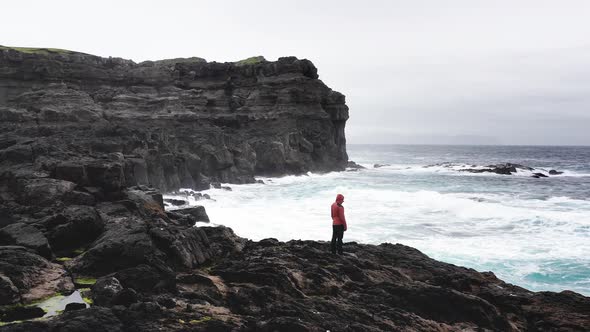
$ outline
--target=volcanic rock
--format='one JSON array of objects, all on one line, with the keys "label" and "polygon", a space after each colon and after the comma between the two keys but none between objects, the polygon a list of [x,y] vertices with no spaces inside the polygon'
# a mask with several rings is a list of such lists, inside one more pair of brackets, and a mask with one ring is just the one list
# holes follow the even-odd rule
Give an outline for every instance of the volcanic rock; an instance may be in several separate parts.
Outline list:
[{"label": "volcanic rock", "polygon": [[374,163],[373,168],[379,168],[388,166],[392,166],[389,164],[377,164],[379,163],[375,164]]},{"label": "volcanic rock", "polygon": [[[73,292],[74,286],[67,273],[61,265],[52,263],[33,252],[23,247],[13,246],[0,246],[0,276],[3,276],[1,286],[3,295],[7,294],[7,298],[3,296],[3,302],[8,302],[15,303],[20,300],[26,302],[37,300],[51,296],[61,292]],[[20,298],[14,295],[14,288],[16,288],[20,294]]]},{"label": "volcanic rock", "polygon": [[[174,191],[180,188],[205,189],[212,183],[253,183],[256,175],[300,174],[309,171],[343,170],[347,163],[344,128],[349,113],[342,94],[332,91],[318,80],[317,69],[308,61],[289,57],[270,62],[257,57],[241,63],[209,63],[201,59],[177,59],[136,64],[130,61],[51,49],[25,52],[0,46],[0,223],[4,239],[27,246],[0,246],[0,304],[22,305],[61,292],[70,293],[75,289],[71,279],[98,278],[89,292],[96,305],[46,319],[0,326],[0,331],[345,331],[590,331],[590,299],[574,292],[532,292],[503,282],[489,272],[482,273],[433,260],[416,250],[399,244],[365,245],[345,243],[345,256],[332,256],[327,242],[262,240],[257,242],[242,239],[227,227],[195,227],[196,221],[209,221],[202,206],[165,212],[161,191]],[[44,248],[43,236],[47,241],[49,250],[67,254],[62,265],[49,262],[37,253]],[[512,173],[519,165],[505,164],[489,168],[501,174]]]},{"label": "volcanic rock", "polygon": [[357,162],[351,161],[349,160],[346,167],[348,169],[357,170],[361,169],[365,169],[365,167],[356,163]]},{"label": "volcanic rock", "polygon": [[164,199],[164,202],[167,203],[168,203],[174,206],[180,206],[187,205],[188,203],[188,202],[184,200],[174,199]]},{"label": "volcanic rock", "polygon": [[0,309],[0,316],[2,321],[6,322],[19,321],[41,317],[45,314],[45,311],[41,308],[34,306],[27,307],[19,306],[9,308],[5,309]]},{"label": "volcanic rock", "polygon": [[23,180],[19,185],[27,187],[21,201],[49,204],[75,188],[75,184],[87,187],[95,187],[106,193],[137,184],[150,184],[163,191],[172,191],[181,188],[205,189],[212,182],[252,183],[256,174],[278,175],[311,171],[343,170],[348,160],[345,148],[344,125],[349,116],[343,95],[330,89],[318,79],[317,70],[310,61],[287,56],[275,62],[257,61],[241,63],[209,63],[197,58],[150,61],[137,64],[131,61],[72,52],[21,52],[17,49],[0,47],[0,168],[15,170],[25,163],[33,169],[46,171],[52,179]]},{"label": "volcanic rock", "polygon": [[43,233],[38,228],[22,223],[15,223],[0,229],[0,245],[14,245],[26,247],[32,249],[42,256],[48,259],[52,259],[52,252],[47,239]]},{"label": "volcanic rock", "polygon": [[68,303],[65,307],[64,311],[66,312],[71,311],[81,310],[86,308],[86,304],[85,303],[81,303],[71,302],[73,303]]},{"label": "volcanic rock", "polygon": [[116,296],[123,288],[117,278],[111,276],[107,276],[98,279],[91,289],[92,293],[93,300],[95,304],[103,306],[110,306]]}]

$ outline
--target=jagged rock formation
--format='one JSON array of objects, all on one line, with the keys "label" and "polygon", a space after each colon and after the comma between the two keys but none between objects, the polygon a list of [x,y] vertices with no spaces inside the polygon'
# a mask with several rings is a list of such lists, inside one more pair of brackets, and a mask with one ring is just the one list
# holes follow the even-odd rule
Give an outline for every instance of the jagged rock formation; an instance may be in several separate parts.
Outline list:
[{"label": "jagged rock formation", "polygon": [[[250,182],[256,173],[279,174],[318,170],[344,169],[347,164],[343,129],[348,114],[342,95],[328,89],[317,78],[315,67],[305,60],[284,58],[274,63],[253,59],[240,63],[207,63],[197,59],[138,63],[55,50],[24,52],[0,47],[0,331],[354,331],[586,331],[590,329],[590,298],[571,292],[531,292],[502,282],[493,275],[434,261],[412,248],[399,245],[345,245],[346,256],[331,256],[328,243],[305,241],[280,242],[271,238],[254,243],[238,237],[226,227],[195,227],[196,222],[207,222],[209,218],[201,206],[165,211],[161,193],[146,183],[168,191],[183,186],[198,188],[212,181]],[[40,305],[30,303],[58,293],[68,293],[76,289],[94,301],[88,309],[86,303],[68,303],[63,313],[52,318],[14,322],[46,315]]]},{"label": "jagged rock formation", "polygon": [[343,95],[328,88],[318,79],[317,70],[310,61],[287,57],[271,62],[258,58],[236,63],[210,63],[198,58],[149,61],[138,64],[118,58],[106,58],[60,50],[35,50],[0,47],[0,167],[1,171],[22,172],[24,168],[47,173],[50,177],[110,191],[133,185],[151,185],[163,191],[175,190],[181,187],[204,188],[212,181],[243,183],[253,182],[255,174],[277,175],[319,171],[343,170],[347,162],[344,132],[348,111]]},{"label": "jagged rock formation", "polygon": [[[520,171],[525,171],[531,174],[531,177],[536,178],[541,178],[548,177],[551,175],[560,175],[564,172],[552,169],[548,171],[543,169],[536,169],[531,167],[518,164],[506,163],[482,166],[446,162],[440,163],[431,165],[423,166],[424,168],[441,167],[461,172],[476,173],[493,173],[503,175],[512,175],[517,173]],[[379,164],[375,164],[375,169]]]},{"label": "jagged rock formation", "polygon": [[397,244],[363,245],[352,243],[345,244],[345,256],[331,255],[328,242],[292,241],[285,243],[272,239],[253,242],[235,236],[230,229],[222,227],[201,227],[211,245],[209,249],[211,256],[206,263],[191,269],[177,269],[163,284],[149,264],[112,273],[98,279],[92,290],[95,305],[91,308],[68,312],[49,320],[26,322],[0,327],[0,331],[91,331],[362,331],[587,331],[590,327],[590,298],[571,292],[533,292],[502,282],[490,272],[482,273],[433,260],[412,248]]}]

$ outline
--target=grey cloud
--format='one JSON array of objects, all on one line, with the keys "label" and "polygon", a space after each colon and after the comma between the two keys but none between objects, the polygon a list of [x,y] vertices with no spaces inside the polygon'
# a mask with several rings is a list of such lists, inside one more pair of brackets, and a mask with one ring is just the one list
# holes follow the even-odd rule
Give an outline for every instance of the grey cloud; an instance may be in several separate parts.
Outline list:
[{"label": "grey cloud", "polygon": [[263,54],[268,60],[291,54],[312,60],[318,68],[321,79],[334,89],[345,93],[351,113],[346,132],[350,143],[435,143],[439,142],[491,144],[590,144],[588,111],[590,91],[590,1],[476,1],[466,0],[428,1],[424,0],[404,1],[369,0],[365,1],[307,0],[294,1],[269,0],[249,1],[125,1],[105,0],[93,8],[90,16],[87,4],[63,0],[47,1],[22,1],[5,4],[0,27],[2,45],[66,48],[99,55],[130,58],[136,61],[195,56],[218,61],[232,61]]}]

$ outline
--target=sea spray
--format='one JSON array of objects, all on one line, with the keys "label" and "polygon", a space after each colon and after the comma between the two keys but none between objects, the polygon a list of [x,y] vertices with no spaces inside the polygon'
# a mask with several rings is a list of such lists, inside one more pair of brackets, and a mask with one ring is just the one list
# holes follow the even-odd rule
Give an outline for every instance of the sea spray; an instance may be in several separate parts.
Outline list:
[{"label": "sea spray", "polygon": [[[344,204],[350,225],[343,240],[375,244],[384,242],[401,243],[415,247],[436,259],[485,271],[490,270],[503,279],[533,290],[571,290],[590,295],[590,203],[587,199],[590,186],[588,163],[580,165],[556,154],[556,147],[539,149],[535,163],[527,164],[531,158],[524,158],[517,147],[503,148],[501,153],[492,148],[470,147],[457,148],[431,147],[424,151],[425,147],[390,147],[396,159],[387,159],[388,153],[378,149],[358,147],[350,151],[351,158],[362,163],[367,170],[261,179],[267,184],[232,185],[233,191],[211,189],[206,191],[214,200],[191,200],[191,204],[204,205],[213,223],[230,226],[241,236],[257,240],[271,237],[284,241],[295,239],[329,240],[331,233],[329,207],[338,192],[347,196]],[[532,167],[557,168],[565,172],[559,176],[537,179],[525,174],[506,175],[465,173],[446,167],[424,167],[448,159],[455,159],[472,167],[500,162],[497,153],[507,158],[510,151],[513,157],[503,161],[517,162]],[[582,152],[576,151],[576,158],[587,153],[588,148],[581,148]],[[391,164],[385,167],[371,168],[377,162]],[[541,155],[560,156],[542,159]],[[466,155],[476,160],[468,163]]]}]

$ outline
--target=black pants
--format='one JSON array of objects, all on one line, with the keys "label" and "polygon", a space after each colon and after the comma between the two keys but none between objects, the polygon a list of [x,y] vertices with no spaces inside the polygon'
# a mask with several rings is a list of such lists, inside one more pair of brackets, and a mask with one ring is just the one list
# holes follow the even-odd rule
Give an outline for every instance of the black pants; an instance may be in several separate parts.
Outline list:
[{"label": "black pants", "polygon": [[339,254],[343,254],[342,243],[343,236],[344,232],[344,225],[333,225],[333,233],[331,243],[331,250],[333,254],[336,254],[336,250],[337,250]]}]

